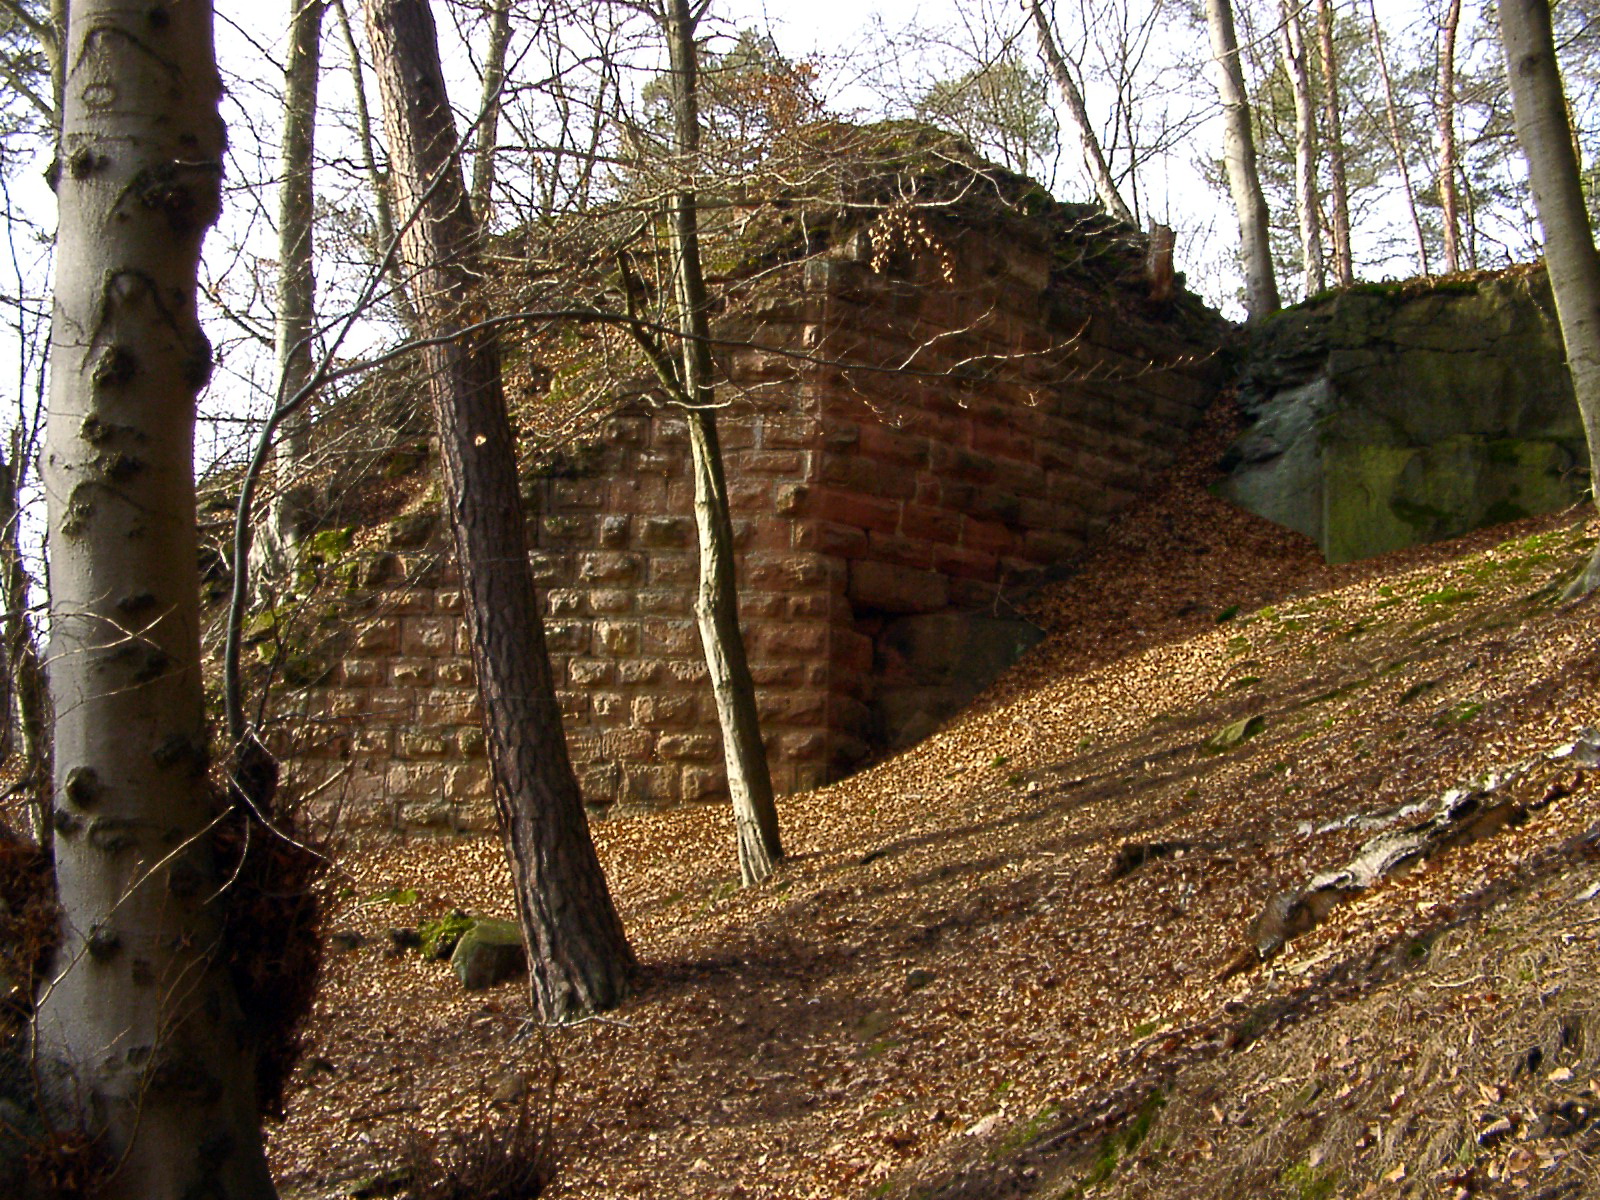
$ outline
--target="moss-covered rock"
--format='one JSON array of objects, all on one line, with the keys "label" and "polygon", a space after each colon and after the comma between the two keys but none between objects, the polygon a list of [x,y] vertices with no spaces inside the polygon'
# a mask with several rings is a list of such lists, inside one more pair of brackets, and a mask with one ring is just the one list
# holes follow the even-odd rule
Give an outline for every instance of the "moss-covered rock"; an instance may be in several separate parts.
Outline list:
[{"label": "moss-covered rock", "polygon": [[1316,539],[1329,561],[1341,562],[1461,534],[1474,528],[1561,508],[1582,498],[1587,451],[1544,272],[1525,270],[1428,286],[1414,283],[1331,293],[1279,315],[1254,335],[1240,384],[1240,400],[1253,424],[1224,460],[1230,475],[1218,488],[1229,500]]},{"label": "moss-covered rock", "polygon": [[519,927],[515,922],[478,917],[460,937],[450,957],[451,966],[464,989],[468,991],[481,990],[515,977],[526,968],[526,955]]}]

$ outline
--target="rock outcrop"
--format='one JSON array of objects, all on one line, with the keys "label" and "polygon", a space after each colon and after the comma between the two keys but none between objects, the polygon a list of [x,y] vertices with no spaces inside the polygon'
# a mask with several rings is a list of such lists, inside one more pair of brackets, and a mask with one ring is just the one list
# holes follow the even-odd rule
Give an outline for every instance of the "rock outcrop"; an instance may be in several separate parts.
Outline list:
[{"label": "rock outcrop", "polygon": [[1585,493],[1587,454],[1547,279],[1541,269],[1520,269],[1490,276],[1425,283],[1362,285],[1285,311],[1254,334],[1240,384],[1240,402],[1253,426],[1228,453],[1222,494],[1243,507],[1314,538],[1330,562],[1349,561],[1570,505]]}]

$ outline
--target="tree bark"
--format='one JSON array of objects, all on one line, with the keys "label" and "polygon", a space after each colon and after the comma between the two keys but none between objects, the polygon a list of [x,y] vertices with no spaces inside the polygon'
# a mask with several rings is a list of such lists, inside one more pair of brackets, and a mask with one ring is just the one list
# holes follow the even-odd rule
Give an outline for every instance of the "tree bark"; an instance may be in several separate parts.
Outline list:
[{"label": "tree bark", "polygon": [[1392,80],[1388,67],[1382,32],[1374,0],[1369,0],[1369,8],[1372,42],[1384,91],[1386,112],[1392,150],[1399,170],[1418,250],[1420,271],[1423,276],[1431,275],[1430,257],[1416,202],[1416,198],[1407,161]]},{"label": "tree bark", "polygon": [[1442,213],[1445,271],[1453,274],[1461,269],[1459,204],[1456,179],[1458,162],[1455,128],[1455,48],[1461,12],[1461,0],[1450,0],[1444,21],[1438,71],[1439,191]]},{"label": "tree bark", "polygon": [[[374,137],[359,48],[353,34],[344,0],[332,0],[347,55],[355,108],[357,141],[361,153],[363,169],[373,194],[376,240],[370,251],[374,264],[381,263],[395,242],[396,233],[391,204],[391,181],[375,160]],[[419,336],[420,320],[406,291],[404,275],[399,259],[394,258],[388,270],[392,299],[402,325],[411,337]]]},{"label": "tree bark", "polygon": [[64,108],[49,413],[42,477],[49,504],[50,686],[55,714],[55,875],[62,911],[55,977],[41,993],[35,1022],[40,1068],[58,1106],[86,1121],[118,1166],[99,1195],[114,1200],[177,1200],[198,1196],[258,1200],[275,1195],[262,1150],[252,1043],[226,963],[212,832],[223,811],[206,779],[207,745],[200,663],[199,590],[192,439],[196,395],[209,376],[212,352],[196,316],[197,265],[203,236],[218,214],[224,141],[209,3],[130,5],[109,0],[77,0],[72,11]]},{"label": "tree bark", "polygon": [[0,704],[0,721],[4,722],[5,758],[12,754],[11,714],[15,708],[21,742],[21,782],[28,792],[32,832],[39,845],[48,850],[53,839],[48,703],[35,622],[31,614],[30,581],[20,544],[20,512],[18,498],[22,475],[23,444],[20,427],[14,428],[8,454],[0,458],[0,598],[4,604],[4,702]]},{"label": "tree bark", "polygon": [[1098,138],[1093,130],[1082,94],[1054,38],[1040,0],[1029,0],[1029,10],[1041,53],[1051,77],[1061,94],[1080,146],[1084,162],[1101,203],[1110,215],[1130,225],[1135,224],[1134,216],[1121,195],[1111,174]]},{"label": "tree bark", "polygon": [[1334,30],[1332,0],[1318,0],[1318,25],[1324,89],[1324,139],[1328,148],[1335,275],[1339,287],[1349,287],[1355,282],[1350,227],[1348,189],[1343,138],[1338,66],[1333,36]]},{"label": "tree bark", "polygon": [[[683,386],[693,465],[700,568],[695,610],[718,713],[736,831],[737,855],[743,884],[749,887],[766,879],[783,854],[770,774],[759,725],[754,687],[739,623],[732,526],[715,418],[707,297],[700,258],[696,193],[688,182],[676,188],[670,203],[680,318],[684,334],[681,353]],[[665,23],[672,70],[675,134],[681,169],[691,181],[699,144],[696,47],[688,0],[668,0]]]},{"label": "tree bark", "polygon": [[421,352],[441,448],[446,501],[467,602],[467,623],[502,831],[528,956],[533,1007],[549,1023],[614,1006],[624,998],[635,963],[605,881],[567,754],[528,557],[512,435],[504,404],[498,344],[492,332],[461,333],[477,319],[476,230],[469,207],[432,17],[425,0],[366,0],[365,12],[384,111],[396,201],[415,217],[405,227],[400,243],[425,331],[439,341]]},{"label": "tree bark", "polygon": [[[290,0],[289,48],[285,68],[284,112],[280,168],[278,308],[275,327],[278,380],[276,403],[280,405],[303,388],[314,372],[312,345],[315,323],[314,232],[314,150],[322,23],[325,7],[323,0]],[[265,576],[286,574],[310,508],[308,490],[300,478],[310,446],[310,416],[304,406],[285,422],[275,457],[275,490],[266,528],[257,543]]]},{"label": "tree bark", "polygon": [[490,29],[483,76],[483,89],[475,140],[471,186],[472,210],[480,228],[487,228],[492,208],[495,171],[495,157],[505,75],[505,63],[510,35],[510,0],[494,0],[490,15]]},{"label": "tree bark", "polygon": [[1246,280],[1245,302],[1249,322],[1256,322],[1278,310],[1281,306],[1271,254],[1268,210],[1260,183],[1249,108],[1230,0],[1206,0],[1206,15],[1214,62],[1217,67],[1218,89],[1224,108],[1225,166],[1240,229],[1240,254]]},{"label": "tree bark", "polygon": [[1284,65],[1291,81],[1296,118],[1296,196],[1302,253],[1303,295],[1309,297],[1324,290],[1326,283],[1321,237],[1316,169],[1318,153],[1315,108],[1309,77],[1304,36],[1296,0],[1280,0],[1281,32]]},{"label": "tree bark", "polygon": [[[1600,481],[1600,257],[1592,237],[1555,49],[1548,0],[1500,0],[1499,16],[1518,137],[1528,162],[1530,186],[1545,239],[1545,257],[1577,400],[1589,446],[1591,489]],[[1588,592],[1600,585],[1600,551],[1599,547],[1569,594]]]}]

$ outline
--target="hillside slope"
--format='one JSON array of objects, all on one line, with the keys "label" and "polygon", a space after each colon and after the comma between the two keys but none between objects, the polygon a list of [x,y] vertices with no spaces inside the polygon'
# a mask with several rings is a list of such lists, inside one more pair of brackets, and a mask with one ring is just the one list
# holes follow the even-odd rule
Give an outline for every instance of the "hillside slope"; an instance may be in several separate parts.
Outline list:
[{"label": "hillside slope", "polygon": [[[1582,562],[1595,531],[1587,510],[1502,527],[1452,543],[1340,568],[1325,568],[1306,542],[1217,502],[1205,489],[1231,420],[1219,411],[1184,463],[1124,521],[1081,575],[1037,600],[1051,635],[977,706],[915,749],[835,786],[782,802],[790,860],[777,881],[749,894],[737,890],[728,814],[718,808],[611,818],[594,830],[644,969],[637,998],[616,1014],[519,1040],[526,1000],[515,985],[464,996],[442,964],[386,954],[384,930],[456,907],[509,915],[501,851],[490,841],[349,847],[336,924],[369,940],[331,959],[288,1120],[272,1137],[287,1195],[339,1195],[425,1131],[479,1120],[481,1090],[507,1095],[551,1053],[562,1071],[554,1112],[563,1164],[552,1195],[593,1197],[1122,1196],[1590,1195],[1600,1071],[1599,864],[1580,837],[1600,822],[1600,794],[1584,771],[1543,766],[1521,781],[1512,825],[1370,889],[1262,964],[1249,947],[1252,921],[1272,897],[1346,861],[1376,831],[1414,821],[1397,811],[1600,725],[1600,636],[1593,599],[1561,605],[1558,584]],[[1250,736],[1231,748],[1204,745],[1228,727]],[[416,904],[372,900],[411,887]]]}]

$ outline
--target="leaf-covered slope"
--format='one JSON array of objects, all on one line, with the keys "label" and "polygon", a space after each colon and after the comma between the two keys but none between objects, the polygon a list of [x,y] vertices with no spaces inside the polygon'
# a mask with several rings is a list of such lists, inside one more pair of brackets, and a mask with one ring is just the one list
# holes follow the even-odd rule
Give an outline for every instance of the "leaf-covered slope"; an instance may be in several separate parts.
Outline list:
[{"label": "leaf-covered slope", "polygon": [[[1395,820],[1394,811],[1600,723],[1600,637],[1591,600],[1560,606],[1557,586],[1591,544],[1587,511],[1539,520],[1345,568],[1324,568],[1307,543],[1229,508],[1205,491],[1229,424],[1221,413],[1183,466],[1120,526],[1081,575],[1038,601],[1052,636],[976,706],[916,749],[838,785],[782,801],[792,860],[772,885],[738,891],[728,814],[716,808],[608,820],[594,830],[644,968],[637,998],[614,1016],[548,1033],[564,1072],[556,1109],[564,1159],[554,1195],[672,1197],[1398,1195],[1509,1188],[1519,1180],[1584,1180],[1600,1027],[1587,1034],[1600,910],[1583,897],[1600,872],[1573,840],[1600,820],[1600,793],[1580,771],[1522,825],[1449,852],[1346,903],[1274,959],[1223,979],[1268,899],[1346,861],[1373,832],[1343,819]],[[499,848],[480,842],[394,845],[350,855],[346,925],[375,939],[332,960],[301,1091],[273,1145],[291,1194],[328,1194],[419,1129],[457,1123],[474,1088],[504,1081],[526,999],[515,987],[463,997],[442,965],[383,954],[383,927],[456,906],[500,916],[510,911]],[[419,907],[356,903],[393,886],[417,888]],[[1251,733],[1230,746],[1205,743],[1241,722]]]}]

